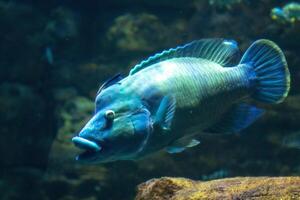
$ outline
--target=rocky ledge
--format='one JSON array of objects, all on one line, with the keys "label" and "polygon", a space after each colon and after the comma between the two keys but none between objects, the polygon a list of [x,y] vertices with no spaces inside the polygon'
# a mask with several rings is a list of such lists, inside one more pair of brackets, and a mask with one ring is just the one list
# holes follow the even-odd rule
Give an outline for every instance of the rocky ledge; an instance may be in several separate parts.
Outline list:
[{"label": "rocky ledge", "polygon": [[300,199],[300,177],[245,177],[229,178],[210,181],[195,181],[183,178],[176,178],[164,177],[157,179],[152,179],[138,186],[138,193],[135,200],[197,200],[201,199],[210,200],[216,199],[229,200],[233,199],[237,200],[244,199],[256,200],[275,199]]}]

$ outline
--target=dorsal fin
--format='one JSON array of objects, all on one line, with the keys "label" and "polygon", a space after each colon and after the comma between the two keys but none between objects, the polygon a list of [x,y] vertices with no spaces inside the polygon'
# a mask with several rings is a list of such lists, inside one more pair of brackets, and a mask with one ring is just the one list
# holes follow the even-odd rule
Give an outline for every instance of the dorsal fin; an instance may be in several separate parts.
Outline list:
[{"label": "dorsal fin", "polygon": [[104,89],[114,84],[123,79],[123,76],[120,74],[116,74],[116,75],[106,81],[100,86],[99,90],[98,90],[96,95],[97,95]]},{"label": "dorsal fin", "polygon": [[210,61],[215,62],[225,67],[230,67],[238,64],[239,58],[240,58],[239,51],[237,43],[233,40],[228,40],[219,38],[217,39],[205,39],[194,41],[190,43],[163,51],[152,56],[133,67],[129,74],[132,75],[141,70],[149,66],[159,62],[167,60],[172,58],[189,57],[194,57],[199,58],[206,59]]}]

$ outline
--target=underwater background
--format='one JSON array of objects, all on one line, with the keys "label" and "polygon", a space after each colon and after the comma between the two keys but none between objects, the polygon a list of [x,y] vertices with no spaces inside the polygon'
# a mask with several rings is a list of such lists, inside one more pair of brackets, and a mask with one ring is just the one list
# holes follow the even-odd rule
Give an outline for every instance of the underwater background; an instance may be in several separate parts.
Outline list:
[{"label": "underwater background", "polygon": [[[283,20],[270,16],[272,8],[284,6],[289,1],[264,0],[260,1],[242,0],[166,0],[152,1],[148,0],[72,1],[26,1],[0,0],[0,153],[0,199],[84,199],[89,200],[100,199],[125,200],[134,198],[137,185],[152,178],[164,176],[177,176],[201,180],[240,176],[300,176],[300,15],[293,20]],[[243,52],[256,39],[265,38],[276,42],[283,50],[287,60],[291,74],[291,91],[285,103],[269,106],[265,115],[250,127],[238,134],[203,137],[200,145],[178,154],[157,153],[138,161],[121,161],[96,165],[85,165],[74,162],[77,151],[70,139],[77,133],[94,113],[94,98],[99,87],[105,80],[118,73],[127,74],[132,66],[151,55],[166,49],[198,39],[219,37],[237,40]]]}]

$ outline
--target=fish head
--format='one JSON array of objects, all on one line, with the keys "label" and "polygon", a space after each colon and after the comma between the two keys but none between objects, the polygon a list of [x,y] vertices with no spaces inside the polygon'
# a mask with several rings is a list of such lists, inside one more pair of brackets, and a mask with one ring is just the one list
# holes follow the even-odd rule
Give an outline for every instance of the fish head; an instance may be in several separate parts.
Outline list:
[{"label": "fish head", "polygon": [[100,163],[109,162],[117,160],[129,160],[134,159],[143,148],[148,138],[152,131],[152,124],[149,111],[143,104],[141,100],[135,95],[124,92],[120,86],[116,84],[106,89],[99,94],[96,99],[96,110],[94,116],[90,119],[77,136],[72,139],[74,144],[85,151],[77,157],[77,160],[92,163]]}]

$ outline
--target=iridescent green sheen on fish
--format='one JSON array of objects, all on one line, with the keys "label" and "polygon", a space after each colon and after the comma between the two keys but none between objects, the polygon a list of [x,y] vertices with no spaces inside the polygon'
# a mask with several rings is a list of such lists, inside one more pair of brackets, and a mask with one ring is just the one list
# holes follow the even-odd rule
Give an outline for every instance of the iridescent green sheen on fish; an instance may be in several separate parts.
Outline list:
[{"label": "iridescent green sheen on fish", "polygon": [[[161,62],[143,70],[142,73],[149,74],[148,76],[141,76],[137,73],[132,75],[132,79],[123,79],[124,86],[133,92],[137,92],[141,96],[143,96],[145,91],[150,91],[154,86],[157,93],[165,95],[172,94],[176,100],[176,107],[179,109],[191,109],[191,112],[196,106],[201,112],[196,116],[202,119],[200,126],[204,126],[215,120],[215,118],[221,114],[234,102],[247,96],[251,90],[250,85],[249,77],[251,73],[250,69],[244,66],[233,68],[225,68],[218,64],[204,59],[192,58],[174,58],[172,59]],[[216,96],[223,99],[222,104],[215,100]],[[206,111],[214,115],[210,117]]]},{"label": "iridescent green sheen on fish", "polygon": [[[127,85],[130,90],[135,91],[142,95],[144,91],[154,86],[162,93],[166,94],[171,93],[176,97],[177,106],[180,108],[185,107],[193,107],[198,105],[203,101],[208,98],[214,97],[217,94],[222,93],[225,97],[227,92],[232,94],[227,98],[235,99],[247,93],[249,82],[247,78],[249,75],[249,70],[243,66],[235,68],[225,68],[218,64],[201,58],[174,58],[169,60],[158,63],[148,68],[144,69],[143,73],[151,75],[150,80],[148,76],[139,76],[138,74],[134,74],[132,78],[133,80],[128,81],[124,80],[125,88]],[[234,95],[231,93],[234,91]]]},{"label": "iridescent green sheen on fish", "polygon": [[216,39],[206,39],[189,43],[183,46],[167,50],[150,57],[133,68],[127,77],[123,78],[117,76],[107,81],[99,90],[96,100],[96,112],[94,116],[73,140],[76,146],[85,150],[83,154],[78,156],[78,160],[90,162],[108,162],[118,160],[138,159],[154,152],[164,149],[170,153],[177,153],[200,144],[197,137],[203,133],[209,134],[234,133],[240,132],[251,124],[263,114],[263,110],[252,105],[245,103],[248,98],[264,103],[281,103],[288,94],[290,82],[290,77],[285,58],[278,46],[269,40],[259,40],[253,43],[241,58],[237,44],[234,40]]}]

